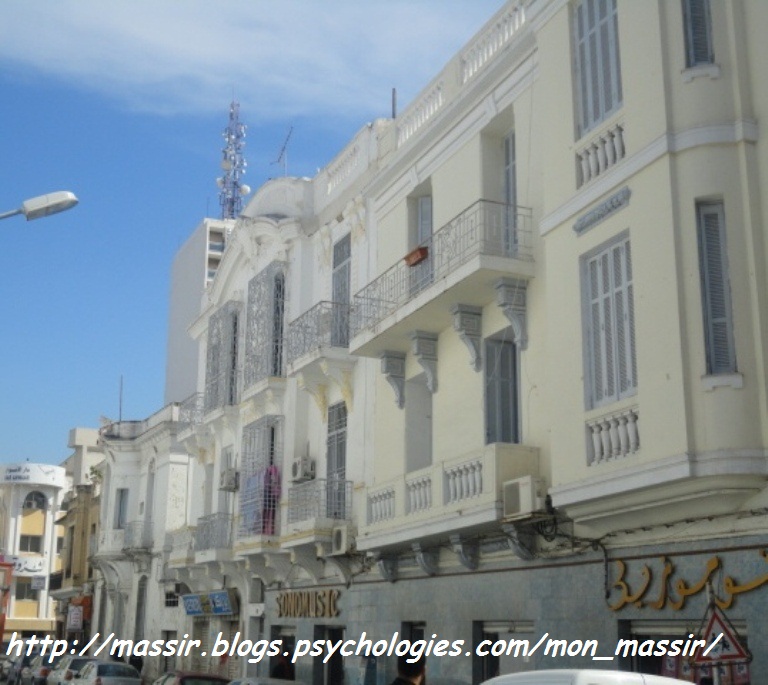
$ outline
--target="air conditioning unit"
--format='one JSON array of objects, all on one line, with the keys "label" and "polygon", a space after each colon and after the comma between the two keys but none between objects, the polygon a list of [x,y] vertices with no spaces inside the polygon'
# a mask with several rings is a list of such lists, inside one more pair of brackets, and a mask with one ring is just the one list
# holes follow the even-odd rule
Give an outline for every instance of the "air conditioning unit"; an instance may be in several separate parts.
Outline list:
[{"label": "air conditioning unit", "polygon": [[307,481],[315,478],[315,462],[307,457],[303,457],[292,461],[291,477],[292,481],[298,483]]},{"label": "air conditioning unit", "polygon": [[502,488],[503,519],[514,519],[525,518],[536,512],[545,510],[546,487],[543,480],[529,476],[527,476],[504,482]]},{"label": "air conditioning unit", "polygon": [[220,479],[219,490],[230,492],[234,492],[238,490],[239,482],[239,474],[236,469],[223,469],[220,474]]},{"label": "air conditioning unit", "polygon": [[329,556],[334,556],[343,555],[350,551],[351,548],[352,538],[347,527],[345,526],[334,527],[332,531],[330,551]]}]

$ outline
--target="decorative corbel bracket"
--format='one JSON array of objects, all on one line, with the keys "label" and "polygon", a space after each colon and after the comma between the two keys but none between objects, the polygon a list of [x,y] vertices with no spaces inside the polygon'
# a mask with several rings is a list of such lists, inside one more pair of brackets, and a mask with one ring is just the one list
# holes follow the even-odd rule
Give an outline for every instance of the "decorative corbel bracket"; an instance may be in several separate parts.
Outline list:
[{"label": "decorative corbel bracket", "polygon": [[398,563],[396,557],[383,557],[378,560],[377,564],[378,570],[383,579],[393,584],[397,579],[398,571]]},{"label": "decorative corbel bracket", "polygon": [[397,405],[401,410],[404,406],[405,400],[404,388],[405,390],[405,354],[396,352],[384,352],[381,356],[381,372],[385,375],[386,379],[395,392],[395,397]]},{"label": "decorative corbel bracket", "polygon": [[253,575],[258,577],[266,585],[271,585],[274,581],[276,576],[275,569],[267,567],[263,556],[256,556],[255,555],[247,557],[247,568]]},{"label": "decorative corbel bracket", "polygon": [[307,373],[302,372],[298,374],[298,381],[299,387],[305,390],[312,396],[319,410],[321,417],[327,417],[328,402],[327,393],[327,384],[322,380]]},{"label": "decorative corbel bracket", "polygon": [[324,562],[315,555],[314,550],[304,547],[299,547],[290,552],[290,558],[291,564],[298,565],[311,576],[314,582],[318,583],[322,575],[324,567]]},{"label": "decorative corbel bracket", "polygon": [[352,570],[351,565],[348,559],[337,557],[328,557],[325,561],[329,566],[333,568],[342,579],[348,589],[352,582]]},{"label": "decorative corbel bracket", "polygon": [[438,338],[437,334],[421,331],[415,331],[411,334],[412,346],[412,351],[415,357],[424,370],[426,375],[427,387],[433,395],[437,390],[437,342]]},{"label": "decorative corbel bracket", "polygon": [[535,536],[531,530],[518,524],[511,523],[502,525],[502,530],[507,536],[509,548],[521,559],[528,561],[535,559]]},{"label": "decorative corbel bracket", "polygon": [[416,560],[422,571],[431,576],[436,574],[438,570],[439,553],[439,549],[424,549],[420,543],[413,543],[412,548],[415,554]]},{"label": "decorative corbel bracket", "polygon": [[459,560],[464,567],[470,570],[476,570],[479,565],[479,544],[477,540],[470,540],[464,539],[459,535],[451,535],[449,539],[454,551],[457,555]]},{"label": "decorative corbel bracket", "polygon": [[527,298],[527,281],[520,279],[502,278],[495,285],[497,296],[497,303],[511,324],[514,332],[515,342],[521,350],[527,349],[527,334],[526,318]]},{"label": "decorative corbel bracket", "polygon": [[482,364],[482,308],[463,304],[457,304],[452,307],[451,311],[453,315],[453,325],[455,330],[470,352],[470,361],[471,365],[475,371],[480,371]]}]

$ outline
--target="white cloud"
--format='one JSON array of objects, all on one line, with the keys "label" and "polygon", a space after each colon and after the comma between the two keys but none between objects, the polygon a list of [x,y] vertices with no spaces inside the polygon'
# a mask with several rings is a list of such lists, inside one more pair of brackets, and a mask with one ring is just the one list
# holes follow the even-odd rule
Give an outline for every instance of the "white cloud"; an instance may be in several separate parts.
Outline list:
[{"label": "white cloud", "polygon": [[0,63],[22,73],[31,69],[79,88],[94,90],[137,110],[160,113],[221,111],[221,100],[235,95],[248,110],[251,123],[293,116],[325,116],[338,112],[355,118],[388,114],[391,87],[397,87],[401,104],[412,98],[503,3],[499,0],[188,0],[142,0],[105,2],[101,0],[4,0],[0,25]]}]

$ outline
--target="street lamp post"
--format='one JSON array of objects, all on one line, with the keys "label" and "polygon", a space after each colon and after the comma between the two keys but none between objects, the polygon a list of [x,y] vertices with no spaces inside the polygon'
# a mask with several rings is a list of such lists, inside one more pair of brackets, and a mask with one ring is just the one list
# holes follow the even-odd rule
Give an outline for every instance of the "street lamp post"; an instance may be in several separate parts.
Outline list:
[{"label": "street lamp post", "polygon": [[53,214],[68,210],[73,207],[78,203],[78,199],[72,192],[66,191],[59,191],[25,200],[18,209],[3,213],[0,213],[0,220],[20,214],[24,215],[28,221]]}]

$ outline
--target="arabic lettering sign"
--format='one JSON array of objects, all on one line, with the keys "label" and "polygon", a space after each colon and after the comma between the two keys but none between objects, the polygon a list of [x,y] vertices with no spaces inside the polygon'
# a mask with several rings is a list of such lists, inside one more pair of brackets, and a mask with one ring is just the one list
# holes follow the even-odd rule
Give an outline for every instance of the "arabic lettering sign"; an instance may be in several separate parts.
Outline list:
[{"label": "arabic lettering sign", "polygon": [[2,471],[2,482],[11,483],[21,483],[33,485],[51,486],[62,488],[66,486],[66,476],[65,469],[61,467],[42,464],[22,463],[7,465]]},{"label": "arabic lettering sign", "polygon": [[229,615],[238,613],[239,608],[236,594],[230,588],[206,593],[182,595],[185,613],[192,616],[219,615]]},{"label": "arabic lettering sign", "polygon": [[13,565],[13,571],[14,575],[27,577],[40,575],[45,572],[46,558],[41,555],[18,556],[12,555],[4,555],[0,560]]},{"label": "arabic lettering sign", "polygon": [[[699,577],[692,582],[681,577],[675,578],[675,567],[672,561],[666,556],[659,559],[662,569],[658,582],[654,582],[654,574],[652,566],[645,564],[639,572],[640,582],[628,580],[627,564],[621,560],[615,560],[617,571],[617,578],[610,587],[609,607],[615,612],[627,606],[660,610],[666,607],[675,610],[683,609],[688,598],[702,592],[706,592],[706,587],[717,571],[722,569],[721,557],[715,556],[708,559]],[[738,595],[752,591],[768,584],[768,566],[765,573],[740,583],[730,575],[726,575],[720,585],[714,589],[713,599],[717,607],[724,610],[730,608]],[[763,549],[759,553],[763,560],[768,564],[768,551]]]}]

